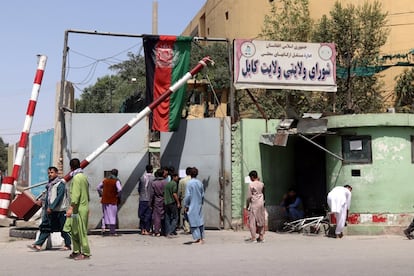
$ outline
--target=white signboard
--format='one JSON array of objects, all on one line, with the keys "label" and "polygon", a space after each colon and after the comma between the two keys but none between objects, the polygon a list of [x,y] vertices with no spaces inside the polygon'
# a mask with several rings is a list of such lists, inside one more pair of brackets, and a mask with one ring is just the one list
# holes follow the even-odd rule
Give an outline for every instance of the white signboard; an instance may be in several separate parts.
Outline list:
[{"label": "white signboard", "polygon": [[336,92],[337,88],[336,81],[336,52],[334,43],[312,43],[288,42],[237,39],[236,39],[234,43],[234,84],[237,89],[255,88],[282,89],[317,91]]}]

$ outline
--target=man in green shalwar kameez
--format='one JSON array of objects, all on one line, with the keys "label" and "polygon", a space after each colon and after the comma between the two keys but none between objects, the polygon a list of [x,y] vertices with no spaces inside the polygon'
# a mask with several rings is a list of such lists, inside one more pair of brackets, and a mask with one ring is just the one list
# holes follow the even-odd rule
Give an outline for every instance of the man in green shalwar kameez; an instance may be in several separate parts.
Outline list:
[{"label": "man in green shalwar kameez", "polygon": [[81,168],[79,159],[75,158],[70,161],[70,165],[72,172],[72,179],[70,191],[71,206],[67,209],[67,217],[72,217],[71,228],[73,251],[69,257],[78,260],[89,259],[91,255],[87,236],[89,208],[89,184],[86,176]]}]

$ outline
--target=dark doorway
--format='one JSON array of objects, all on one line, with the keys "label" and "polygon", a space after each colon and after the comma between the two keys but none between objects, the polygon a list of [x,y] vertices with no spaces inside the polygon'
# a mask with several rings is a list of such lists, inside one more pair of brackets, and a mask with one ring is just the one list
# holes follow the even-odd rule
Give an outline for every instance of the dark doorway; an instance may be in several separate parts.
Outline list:
[{"label": "dark doorway", "polygon": [[[306,216],[320,215],[325,213],[326,203],[326,158],[325,160],[326,153],[314,145],[302,138],[296,136],[288,138],[294,140],[294,165],[296,190],[301,197],[303,202]],[[313,139],[312,140],[325,148],[325,136],[320,136]]]}]

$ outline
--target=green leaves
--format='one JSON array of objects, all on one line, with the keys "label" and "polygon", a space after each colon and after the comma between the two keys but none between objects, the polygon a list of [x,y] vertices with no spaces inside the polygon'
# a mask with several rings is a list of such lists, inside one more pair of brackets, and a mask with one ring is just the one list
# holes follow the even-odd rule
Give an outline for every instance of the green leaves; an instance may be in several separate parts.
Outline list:
[{"label": "green leaves", "polygon": [[[344,79],[337,78],[338,90],[336,95],[318,92],[313,93],[293,91],[286,91],[289,96],[283,97],[287,100],[284,102],[280,100],[281,95],[274,93],[268,97],[268,101],[276,101],[285,109],[294,108],[297,113],[305,112],[331,112],[342,113],[355,112],[360,113],[377,112],[383,109],[382,91],[378,75],[361,76],[352,73],[357,68],[367,68],[379,65],[379,50],[386,42],[389,31],[385,26],[387,14],[383,12],[381,4],[377,1],[365,3],[359,6],[352,4],[344,5],[337,0],[329,15],[324,15],[316,23],[311,19],[309,13],[309,0],[280,0],[277,5],[273,3],[270,13],[265,18],[261,34],[263,38],[271,40],[317,42],[335,42],[337,51],[337,66],[343,68],[346,73]],[[276,115],[273,108],[266,112]],[[263,106],[271,105],[263,102]]]},{"label": "green leaves", "polygon": [[396,78],[395,94],[396,98],[396,112],[413,113],[414,111],[414,68],[411,68],[411,70],[405,70],[403,74],[402,74]]},{"label": "green leaves", "polygon": [[5,144],[2,138],[0,136],[0,170],[2,171],[3,175],[7,169],[8,152],[7,151],[8,144]]},{"label": "green leaves", "polygon": [[[114,75],[108,75],[98,79],[95,84],[84,89],[79,99],[76,99],[75,104],[75,112],[82,113],[107,113],[120,112],[121,109],[125,110],[124,102],[131,97],[139,98],[144,95],[145,87],[145,66],[144,57],[130,53],[128,55],[129,59],[120,63],[110,66],[109,69],[118,72]],[[138,112],[139,110],[134,111]]]},{"label": "green leaves", "polygon": [[265,16],[264,23],[260,36],[269,40],[287,41],[300,42],[306,42],[310,40],[311,36],[310,30],[312,29],[313,21],[310,17],[308,0],[281,0],[277,6],[273,1],[270,14]]}]

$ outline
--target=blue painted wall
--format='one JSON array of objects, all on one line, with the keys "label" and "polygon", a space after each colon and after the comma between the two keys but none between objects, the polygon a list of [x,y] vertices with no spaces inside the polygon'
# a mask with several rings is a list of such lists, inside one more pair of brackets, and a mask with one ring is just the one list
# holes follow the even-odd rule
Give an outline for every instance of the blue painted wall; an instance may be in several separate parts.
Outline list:
[{"label": "blue painted wall", "polygon": [[[36,134],[31,137],[30,165],[30,187],[40,183],[48,181],[47,170],[48,167],[52,166],[53,158],[53,143],[54,129],[40,133]],[[35,197],[41,194],[45,187],[44,185],[31,189],[31,191]]]}]

